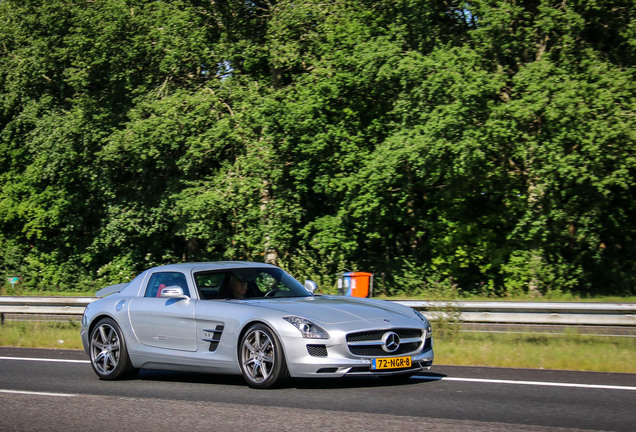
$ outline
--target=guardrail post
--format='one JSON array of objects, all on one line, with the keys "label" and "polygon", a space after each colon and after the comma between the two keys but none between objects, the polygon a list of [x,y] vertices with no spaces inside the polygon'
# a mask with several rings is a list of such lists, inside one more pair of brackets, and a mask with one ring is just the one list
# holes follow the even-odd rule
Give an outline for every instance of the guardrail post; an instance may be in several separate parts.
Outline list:
[{"label": "guardrail post", "polygon": [[4,325],[5,318],[4,313],[0,313],[0,325]]}]

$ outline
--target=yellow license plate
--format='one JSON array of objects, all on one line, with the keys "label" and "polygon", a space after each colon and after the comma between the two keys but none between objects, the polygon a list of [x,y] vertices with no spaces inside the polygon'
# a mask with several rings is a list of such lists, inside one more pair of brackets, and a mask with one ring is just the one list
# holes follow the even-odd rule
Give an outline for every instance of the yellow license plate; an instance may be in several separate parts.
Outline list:
[{"label": "yellow license plate", "polygon": [[395,357],[391,358],[380,358],[372,359],[371,368],[372,370],[391,369],[395,369],[402,368],[411,367],[411,357]]}]

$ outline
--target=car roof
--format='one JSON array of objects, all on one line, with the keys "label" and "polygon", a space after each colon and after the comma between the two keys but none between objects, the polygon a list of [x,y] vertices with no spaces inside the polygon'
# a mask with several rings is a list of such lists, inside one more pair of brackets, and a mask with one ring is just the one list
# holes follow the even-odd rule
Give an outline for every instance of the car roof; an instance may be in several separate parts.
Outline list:
[{"label": "car roof", "polygon": [[259,262],[237,261],[216,261],[212,262],[193,262],[173,264],[164,265],[151,268],[148,270],[152,272],[163,271],[170,271],[193,272],[212,270],[219,270],[241,268],[252,268],[256,267],[271,268],[279,268],[273,265]]}]

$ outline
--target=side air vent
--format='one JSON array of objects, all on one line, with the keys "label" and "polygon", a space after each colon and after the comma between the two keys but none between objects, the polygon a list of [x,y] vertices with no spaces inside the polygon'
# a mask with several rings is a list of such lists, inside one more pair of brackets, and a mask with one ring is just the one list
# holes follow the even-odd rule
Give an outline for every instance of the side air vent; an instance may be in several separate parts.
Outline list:
[{"label": "side air vent", "polygon": [[202,340],[210,343],[209,348],[209,352],[214,352],[217,348],[220,341],[221,337],[224,327],[223,325],[217,325],[214,330],[206,329],[202,330],[206,336]]}]

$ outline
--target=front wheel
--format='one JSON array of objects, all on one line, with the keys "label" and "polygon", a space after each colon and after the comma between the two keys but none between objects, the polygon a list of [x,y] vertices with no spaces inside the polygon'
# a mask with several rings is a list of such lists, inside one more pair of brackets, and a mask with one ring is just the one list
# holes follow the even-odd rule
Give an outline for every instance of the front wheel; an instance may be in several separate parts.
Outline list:
[{"label": "front wheel", "polygon": [[272,330],[268,327],[262,324],[253,324],[245,333],[241,339],[239,350],[239,357],[240,365],[244,379],[250,387],[262,389],[269,388],[281,385],[289,378],[289,374],[286,364],[281,344]]},{"label": "front wheel", "polygon": [[135,370],[132,366],[128,353],[124,337],[119,327],[115,321],[109,318],[104,318],[98,322],[91,332],[90,337],[90,354],[91,364],[95,372],[101,379],[108,380],[113,380],[127,376],[132,374]]}]

